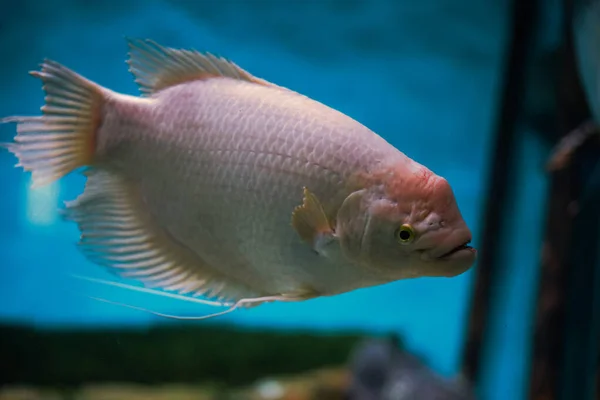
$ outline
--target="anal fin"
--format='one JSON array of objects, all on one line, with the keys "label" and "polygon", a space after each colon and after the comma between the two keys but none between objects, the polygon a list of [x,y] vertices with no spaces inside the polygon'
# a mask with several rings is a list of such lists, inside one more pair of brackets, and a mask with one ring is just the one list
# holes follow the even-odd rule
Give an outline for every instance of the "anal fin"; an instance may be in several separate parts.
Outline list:
[{"label": "anal fin", "polygon": [[215,269],[208,266],[194,253],[169,236],[145,209],[146,206],[135,187],[119,175],[110,171],[98,168],[85,171],[88,178],[84,192],[76,200],[66,203],[65,218],[77,223],[81,232],[79,247],[90,261],[108,268],[119,276],[133,278],[140,281],[149,287],[159,288],[184,294],[191,294],[228,302],[261,295],[242,284],[222,275]]}]

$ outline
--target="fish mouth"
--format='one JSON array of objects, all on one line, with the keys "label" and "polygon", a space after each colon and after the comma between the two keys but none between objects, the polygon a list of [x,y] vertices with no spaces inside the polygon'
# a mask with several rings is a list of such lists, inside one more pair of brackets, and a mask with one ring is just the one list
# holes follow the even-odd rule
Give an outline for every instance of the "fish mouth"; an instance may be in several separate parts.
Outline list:
[{"label": "fish mouth", "polygon": [[429,263],[429,266],[424,274],[428,276],[436,276],[453,277],[461,274],[470,269],[475,262],[477,257],[477,250],[470,245],[472,238],[470,231],[466,228],[455,232],[451,235],[439,246],[423,254],[423,260]]},{"label": "fish mouth", "polygon": [[476,250],[472,247],[470,245],[472,238],[471,232],[467,228],[456,230],[450,235],[439,245],[429,251],[425,256],[425,258],[431,261],[458,262],[468,262],[472,257],[476,255]]},{"label": "fish mouth", "polygon": [[449,251],[437,257],[437,259],[446,259],[450,258],[457,253],[461,252],[466,250],[467,251],[471,252],[473,249],[473,247],[469,245],[471,242],[471,240],[469,240],[455,247]]}]

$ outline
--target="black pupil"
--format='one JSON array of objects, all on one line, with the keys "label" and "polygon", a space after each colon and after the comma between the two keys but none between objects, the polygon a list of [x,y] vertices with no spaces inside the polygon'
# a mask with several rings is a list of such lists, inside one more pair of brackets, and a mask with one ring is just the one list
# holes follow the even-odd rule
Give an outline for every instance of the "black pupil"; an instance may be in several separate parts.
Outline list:
[{"label": "black pupil", "polygon": [[411,234],[410,233],[408,230],[401,230],[399,234],[400,239],[402,240],[406,240],[410,239]]}]

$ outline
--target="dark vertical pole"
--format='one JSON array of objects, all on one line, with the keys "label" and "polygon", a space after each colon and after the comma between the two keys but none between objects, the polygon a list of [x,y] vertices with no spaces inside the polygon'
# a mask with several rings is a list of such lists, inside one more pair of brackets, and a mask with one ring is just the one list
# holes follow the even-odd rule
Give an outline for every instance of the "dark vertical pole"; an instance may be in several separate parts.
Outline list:
[{"label": "dark vertical pole", "polygon": [[599,361],[597,361],[596,366],[597,371],[596,374],[596,382],[595,391],[596,389],[595,397],[593,397],[597,400],[600,400],[600,372]]},{"label": "dark vertical pole", "polygon": [[599,253],[600,213],[600,142],[589,142],[576,153],[573,162],[573,172],[577,177],[574,183],[578,190],[578,211],[573,220],[573,233],[571,237],[569,252],[565,264],[567,272],[567,288],[565,322],[564,357],[561,399],[570,399],[593,400],[595,391],[594,387],[598,355],[598,338],[600,326],[599,292],[600,285]]},{"label": "dark vertical pole", "polygon": [[[571,219],[568,214],[569,204],[573,198],[573,189],[571,184],[572,174],[569,170],[560,170],[552,176],[549,190],[546,229],[541,254],[541,266],[534,334],[529,396],[530,400],[558,400],[560,369],[562,361],[564,334],[564,297],[566,274],[563,261],[566,257],[568,243],[572,229]],[[569,66],[566,62],[568,50],[564,43],[561,52],[562,64],[557,77],[560,81],[558,89],[557,134],[566,133],[568,124],[565,113],[559,111],[569,103],[566,83]],[[565,0],[565,14],[571,14],[566,9],[570,9],[569,0]]]},{"label": "dark vertical pole", "polygon": [[[590,184],[595,167],[598,177],[595,187],[600,188],[600,155],[599,146],[587,142],[575,152],[566,168],[554,172],[551,177],[545,238],[542,251],[540,283],[534,337],[533,361],[531,373],[529,398],[533,400],[592,400],[597,356],[598,325],[597,292],[594,287],[598,284],[598,223],[600,219],[600,189],[592,190]],[[562,68],[556,79],[558,84],[557,125],[557,141],[577,127],[590,116],[579,79],[573,46],[572,22],[574,11],[574,0],[563,0],[564,25],[562,52]]]},{"label": "dark vertical pole", "polygon": [[511,18],[512,30],[506,54],[506,60],[498,120],[492,156],[493,160],[488,180],[489,186],[484,211],[482,231],[480,236],[478,265],[476,269],[475,285],[463,358],[463,374],[472,382],[476,382],[479,374],[480,352],[486,328],[488,309],[493,294],[494,282],[497,268],[498,252],[501,241],[500,234],[503,229],[506,202],[510,196],[513,154],[515,146],[516,126],[520,113],[522,100],[524,96],[527,56],[535,26],[537,0],[513,0],[513,10]]}]

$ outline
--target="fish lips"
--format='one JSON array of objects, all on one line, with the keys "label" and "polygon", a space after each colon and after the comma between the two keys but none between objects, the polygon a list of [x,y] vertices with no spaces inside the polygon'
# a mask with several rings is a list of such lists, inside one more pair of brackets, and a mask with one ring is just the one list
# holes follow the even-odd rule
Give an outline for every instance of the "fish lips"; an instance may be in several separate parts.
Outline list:
[{"label": "fish lips", "polygon": [[471,241],[471,234],[469,230],[462,230],[452,234],[440,245],[428,251],[422,252],[422,259],[425,261],[448,264],[448,276],[452,276],[457,275],[465,271],[471,267],[475,261],[477,256],[477,250],[469,245]]}]

